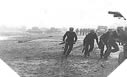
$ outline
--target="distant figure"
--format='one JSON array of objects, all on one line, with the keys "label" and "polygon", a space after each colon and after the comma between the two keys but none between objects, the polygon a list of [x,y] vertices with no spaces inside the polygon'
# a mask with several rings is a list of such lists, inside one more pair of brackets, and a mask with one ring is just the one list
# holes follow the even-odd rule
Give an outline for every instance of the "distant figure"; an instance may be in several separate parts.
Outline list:
[{"label": "distant figure", "polygon": [[85,35],[85,31],[87,30],[83,29],[83,37]]},{"label": "distant figure", "polygon": [[104,55],[104,59],[107,59],[111,52],[114,52],[112,53],[119,51],[119,48],[116,42],[118,42],[116,40],[118,37],[117,33],[115,33],[117,32],[109,29],[109,31],[107,33],[107,37],[106,44],[107,50],[106,50]]},{"label": "distant figure", "polygon": [[82,35],[83,31],[83,29],[80,29],[80,35]]},{"label": "distant figure", "polygon": [[77,35],[79,34],[79,30],[78,27],[75,31]]},{"label": "distant figure", "polygon": [[[71,50],[72,52],[73,44],[75,44],[77,40],[77,36],[75,32],[73,32],[74,28],[72,26],[71,28],[70,26],[69,31],[66,32],[63,37],[63,41],[65,42],[65,46],[63,55],[65,55],[66,57],[70,54]],[[65,38],[66,38],[66,39],[65,40]]]},{"label": "distant figure", "polygon": [[90,52],[93,51],[94,45],[94,40],[95,38],[98,45],[98,39],[97,34],[93,31],[95,30],[91,30],[90,33],[87,34],[83,41],[83,45],[84,47],[82,51],[83,53],[85,49],[84,57],[85,55],[85,57],[90,56]]}]

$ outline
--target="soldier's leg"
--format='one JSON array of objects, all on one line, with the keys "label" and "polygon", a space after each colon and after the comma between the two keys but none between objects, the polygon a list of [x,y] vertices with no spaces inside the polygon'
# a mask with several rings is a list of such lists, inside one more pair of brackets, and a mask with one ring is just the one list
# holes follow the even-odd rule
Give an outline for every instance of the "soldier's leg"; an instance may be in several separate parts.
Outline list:
[{"label": "soldier's leg", "polygon": [[125,43],[123,49],[124,47],[123,51],[124,49],[124,57],[127,58],[127,43]]},{"label": "soldier's leg", "polygon": [[82,53],[84,52],[85,48],[85,46],[83,46]]},{"label": "soldier's leg", "polygon": [[121,43],[122,42],[118,41],[118,44],[121,45]]},{"label": "soldier's leg", "polygon": [[63,55],[65,55],[68,49],[68,43],[66,43],[64,49]]},{"label": "soldier's leg", "polygon": [[104,50],[104,45],[102,45],[102,47],[100,49],[100,56],[102,59]]},{"label": "soldier's leg", "polygon": [[69,44],[69,47],[67,52],[65,53],[67,53],[66,56],[68,56],[72,50],[73,46],[73,44]]},{"label": "soldier's leg", "polygon": [[84,55],[85,57],[89,54],[88,53],[89,44],[86,44],[86,46]]},{"label": "soldier's leg", "polygon": [[102,58],[103,57],[104,47],[105,46],[100,39],[98,46],[98,47],[100,50],[100,57]]},{"label": "soldier's leg", "polygon": [[120,64],[125,60],[124,53],[125,52],[120,52],[119,54],[118,63]]},{"label": "soldier's leg", "polygon": [[127,57],[127,44],[126,42],[123,46],[123,52],[120,52],[119,54],[118,63],[121,64]]},{"label": "soldier's leg", "polygon": [[114,49],[111,50],[111,52],[115,52],[119,51],[119,48],[116,42],[114,42],[111,44]]},{"label": "soldier's leg", "polygon": [[104,55],[104,58],[107,59],[111,52],[111,45],[110,44],[106,44],[106,48],[107,48]]},{"label": "soldier's leg", "polygon": [[90,49],[88,51],[88,56],[90,56],[90,52],[92,52],[94,47],[94,43],[90,43]]}]

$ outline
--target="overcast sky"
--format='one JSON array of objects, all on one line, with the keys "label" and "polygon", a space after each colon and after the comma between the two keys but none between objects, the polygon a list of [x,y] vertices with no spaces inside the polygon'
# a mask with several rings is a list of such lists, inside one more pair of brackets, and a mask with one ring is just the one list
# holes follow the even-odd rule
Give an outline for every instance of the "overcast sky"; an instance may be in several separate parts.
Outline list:
[{"label": "overcast sky", "polygon": [[52,27],[50,26],[59,27],[67,27],[71,26],[76,27],[95,27],[98,25],[104,25],[111,26],[115,24],[115,25],[126,21],[120,20],[116,19],[118,18],[113,18],[113,16],[108,14],[109,9],[110,10],[123,12],[122,13],[123,15],[127,14],[127,7],[126,0],[0,0],[0,26],[4,26],[3,25],[10,27],[18,27],[25,26],[30,27],[34,26],[43,27]]}]

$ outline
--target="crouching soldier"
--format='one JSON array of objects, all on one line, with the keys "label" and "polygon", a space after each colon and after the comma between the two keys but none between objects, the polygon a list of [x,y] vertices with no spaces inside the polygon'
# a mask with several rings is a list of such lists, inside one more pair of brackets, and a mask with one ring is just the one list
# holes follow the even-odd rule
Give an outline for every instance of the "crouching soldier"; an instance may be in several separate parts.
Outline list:
[{"label": "crouching soldier", "polygon": [[109,30],[107,33],[108,36],[107,37],[106,45],[107,49],[105,52],[104,57],[106,60],[112,51],[113,53],[119,51],[119,48],[116,42],[116,40],[118,37],[115,31]]},{"label": "crouching soldier", "polygon": [[98,39],[97,34],[93,31],[95,30],[91,30],[90,33],[87,34],[83,41],[83,45],[84,47],[82,51],[83,53],[85,49],[84,57],[85,55],[85,57],[90,56],[90,52],[93,51],[94,45],[94,40],[95,38],[98,45]]},{"label": "crouching soldier", "polygon": [[75,28],[71,27],[70,26],[69,31],[66,32],[63,37],[63,41],[65,42],[65,46],[63,54],[64,55],[67,57],[70,53],[72,51],[73,45],[73,43],[74,45],[77,40],[77,36],[75,32],[73,31],[74,29]]},{"label": "crouching soldier", "polygon": [[122,42],[123,48],[123,52],[120,52],[118,62],[120,65],[126,58],[127,60],[127,33],[126,28],[124,31],[123,27],[118,27],[117,30],[119,37],[121,44]]}]

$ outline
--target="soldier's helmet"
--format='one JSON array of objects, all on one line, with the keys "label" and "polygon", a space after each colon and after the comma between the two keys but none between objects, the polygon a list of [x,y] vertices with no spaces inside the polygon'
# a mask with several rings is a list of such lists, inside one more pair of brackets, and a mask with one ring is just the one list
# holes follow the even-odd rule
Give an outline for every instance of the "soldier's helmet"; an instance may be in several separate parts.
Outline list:
[{"label": "soldier's helmet", "polygon": [[110,28],[109,27],[108,32],[112,32],[114,30]]},{"label": "soldier's helmet", "polygon": [[95,32],[93,28],[91,31],[90,29],[90,33],[94,33]]},{"label": "soldier's helmet", "polygon": [[69,30],[72,31],[75,29],[72,27],[70,27]]}]

